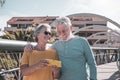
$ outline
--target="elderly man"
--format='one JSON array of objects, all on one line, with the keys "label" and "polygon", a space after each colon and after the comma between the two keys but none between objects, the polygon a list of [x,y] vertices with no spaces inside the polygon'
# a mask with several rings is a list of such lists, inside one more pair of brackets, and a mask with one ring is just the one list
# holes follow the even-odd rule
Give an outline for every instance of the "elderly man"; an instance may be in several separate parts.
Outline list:
[{"label": "elderly man", "polygon": [[[61,76],[60,80],[88,80],[88,79],[92,80],[96,80],[97,71],[96,70],[96,65],[92,50],[91,50],[87,40],[81,37],[75,36],[72,34],[72,29],[71,31],[72,25],[70,19],[67,17],[60,17],[56,19],[52,24],[52,26],[56,27],[57,32],[60,39],[54,43],[51,47],[52,48],[56,50],[59,56],[59,59],[62,61]],[[89,69],[89,73],[86,72],[88,71],[86,66],[87,65]],[[89,78],[88,76],[89,74]]]}]

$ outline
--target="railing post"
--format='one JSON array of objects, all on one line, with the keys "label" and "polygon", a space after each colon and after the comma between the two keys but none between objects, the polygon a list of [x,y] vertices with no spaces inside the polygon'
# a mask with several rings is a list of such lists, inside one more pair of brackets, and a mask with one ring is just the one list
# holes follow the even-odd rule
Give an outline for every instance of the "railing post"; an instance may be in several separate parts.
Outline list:
[{"label": "railing post", "polygon": [[[20,66],[20,62],[22,54],[23,53],[19,53],[19,57],[18,55],[19,59],[19,68]],[[21,80],[21,71],[19,69],[18,73],[19,71],[18,76],[19,76],[18,80]]]}]

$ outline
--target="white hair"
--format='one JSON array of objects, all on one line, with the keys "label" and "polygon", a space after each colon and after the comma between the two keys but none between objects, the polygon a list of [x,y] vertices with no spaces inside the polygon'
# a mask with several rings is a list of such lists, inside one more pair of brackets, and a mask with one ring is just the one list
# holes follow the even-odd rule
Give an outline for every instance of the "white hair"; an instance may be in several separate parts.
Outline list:
[{"label": "white hair", "polygon": [[42,23],[38,25],[34,30],[33,38],[37,41],[38,41],[37,36],[37,34],[41,33],[43,28],[45,28],[49,29],[50,32],[51,30],[51,26],[49,24],[45,23]]},{"label": "white hair", "polygon": [[49,28],[47,29],[51,30],[51,26],[49,24],[45,23],[42,23],[38,25],[34,30],[34,34],[40,33],[43,28]]},{"label": "white hair", "polygon": [[58,19],[57,17],[55,21],[53,21],[53,24],[52,22],[51,26],[56,27],[59,25],[63,24],[67,27],[70,28],[72,25],[70,19],[67,17],[58,17]]}]

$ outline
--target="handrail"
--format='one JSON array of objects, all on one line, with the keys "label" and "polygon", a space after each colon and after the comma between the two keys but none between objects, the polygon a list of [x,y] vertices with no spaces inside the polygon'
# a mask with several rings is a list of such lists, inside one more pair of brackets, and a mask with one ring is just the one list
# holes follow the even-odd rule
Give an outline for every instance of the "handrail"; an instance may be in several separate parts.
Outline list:
[{"label": "handrail", "polygon": [[[24,41],[10,40],[4,39],[0,39],[0,49],[6,51],[4,50],[11,51],[23,51],[24,48],[27,43],[28,45],[28,42]],[[37,44],[35,42],[31,42],[32,46],[33,45]]]},{"label": "handrail", "polygon": [[14,71],[20,70],[20,68],[16,68],[12,69],[6,70],[5,69],[1,71],[0,70],[0,74],[6,73]]},{"label": "handrail", "polygon": [[[4,39],[0,39],[0,48],[1,50],[14,51],[23,51],[24,47],[29,43],[33,45],[33,46],[36,45],[36,42],[30,42],[24,41],[10,40]],[[95,47],[91,46],[92,49],[103,49],[110,50],[108,49],[116,50],[120,48],[110,47]],[[48,44],[49,47],[51,44]]]},{"label": "handrail", "polygon": [[[11,58],[16,59],[17,63],[18,63],[17,67],[13,67],[12,69],[6,68],[6,66],[5,66],[1,69],[4,69],[0,71],[0,75],[7,74],[14,74],[15,76],[15,80],[20,80],[22,79],[22,75],[21,75],[19,66],[21,57],[22,55],[23,50],[25,45],[29,43],[28,42],[22,41],[10,40],[0,39],[0,51],[2,50],[6,53],[3,53],[4,58],[8,59],[7,58],[7,55],[10,55]],[[111,47],[95,47],[91,46],[91,48],[94,52],[94,56],[96,61],[98,65],[111,62],[114,61],[116,61],[116,57],[118,57],[116,55],[118,52],[117,53],[116,50],[119,50],[119,48]],[[31,42],[32,46],[33,45],[37,44],[35,42]],[[111,53],[110,55],[110,50],[112,50],[116,52]],[[48,47],[52,45],[51,43],[50,45],[46,46]],[[6,51],[10,51],[10,53],[8,52]]]}]

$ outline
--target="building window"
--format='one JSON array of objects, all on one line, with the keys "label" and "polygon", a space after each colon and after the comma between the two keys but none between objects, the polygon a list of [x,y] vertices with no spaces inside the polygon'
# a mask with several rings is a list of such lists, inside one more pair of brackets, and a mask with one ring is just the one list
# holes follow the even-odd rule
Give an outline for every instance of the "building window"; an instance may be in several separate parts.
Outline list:
[{"label": "building window", "polygon": [[93,27],[89,27],[86,29],[95,29]]},{"label": "building window", "polygon": [[26,24],[26,27],[32,27],[32,24]]},{"label": "building window", "polygon": [[96,25],[107,26],[107,24],[93,24]]},{"label": "building window", "polygon": [[20,29],[21,28],[26,29],[27,28],[25,24],[18,24],[20,25],[16,28]]},{"label": "building window", "polygon": [[92,26],[94,24],[86,24],[86,26]]},{"label": "building window", "polygon": [[33,19],[17,19],[17,21],[33,21]]},{"label": "building window", "polygon": [[48,18],[48,19],[45,20],[47,21],[54,21],[56,19],[52,19]]},{"label": "building window", "polygon": [[102,33],[100,34],[95,35],[97,36],[104,36],[106,34]]}]

